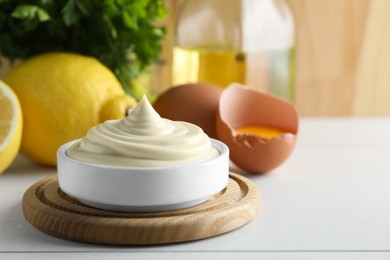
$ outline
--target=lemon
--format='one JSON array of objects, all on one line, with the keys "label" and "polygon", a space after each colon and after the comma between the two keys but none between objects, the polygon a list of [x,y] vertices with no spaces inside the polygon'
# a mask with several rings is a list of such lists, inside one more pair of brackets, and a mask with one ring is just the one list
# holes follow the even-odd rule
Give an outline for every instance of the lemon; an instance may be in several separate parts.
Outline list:
[{"label": "lemon", "polygon": [[123,118],[123,116],[128,114],[128,110],[135,107],[137,104],[134,99],[130,98],[125,95],[121,95],[123,96],[117,96],[107,101],[103,106],[100,113],[100,121],[103,122],[109,120],[115,119],[119,119]]},{"label": "lemon", "polygon": [[37,162],[48,165],[56,165],[56,151],[62,144],[82,137],[87,133],[88,129],[108,119],[119,119],[124,117],[126,113],[126,108],[136,106],[136,101],[125,94],[120,84],[113,73],[95,58],[69,53],[49,53],[34,57],[19,64],[3,79],[15,92],[18,97],[22,107],[24,124],[21,147],[21,152]]},{"label": "lemon", "polygon": [[0,174],[11,164],[18,152],[20,146],[22,129],[22,115],[20,105],[18,100],[16,96],[13,92],[4,82],[0,81]]}]

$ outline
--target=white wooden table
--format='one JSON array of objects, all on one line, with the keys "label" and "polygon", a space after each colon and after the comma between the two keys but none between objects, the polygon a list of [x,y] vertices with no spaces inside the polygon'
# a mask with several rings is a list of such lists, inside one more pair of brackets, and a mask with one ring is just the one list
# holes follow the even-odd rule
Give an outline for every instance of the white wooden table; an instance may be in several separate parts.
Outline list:
[{"label": "white wooden table", "polygon": [[251,223],[235,231],[216,237],[194,242],[161,246],[135,247],[121,247],[87,244],[69,241],[47,235],[35,229],[23,218],[21,202],[24,191],[31,185],[42,178],[56,174],[56,169],[37,165],[21,156],[14,163],[0,178],[0,259],[91,259],[156,259],[197,259],[201,258],[236,259],[296,259],[390,259],[390,118],[305,118],[301,120],[299,141],[295,151],[286,163],[267,175],[249,177],[261,189],[263,204],[260,213]]}]

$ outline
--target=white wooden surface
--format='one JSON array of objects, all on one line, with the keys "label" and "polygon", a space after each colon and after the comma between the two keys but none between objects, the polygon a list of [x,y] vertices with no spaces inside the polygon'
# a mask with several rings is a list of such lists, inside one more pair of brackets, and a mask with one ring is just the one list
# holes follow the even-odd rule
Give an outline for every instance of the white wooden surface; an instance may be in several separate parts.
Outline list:
[{"label": "white wooden surface", "polygon": [[24,191],[33,183],[45,177],[56,173],[55,169],[36,165],[21,156],[0,178],[0,259],[102,259],[161,259],[209,259],[213,258],[228,259],[390,259],[390,118],[306,118],[301,120],[300,135],[297,147],[290,159],[283,165],[267,175],[248,177],[259,186],[262,193],[263,205],[260,213],[254,221],[242,228],[221,236],[199,241],[172,245],[144,247],[120,247],[86,244],[69,241],[47,235],[36,230],[25,221],[22,213],[21,202]]}]

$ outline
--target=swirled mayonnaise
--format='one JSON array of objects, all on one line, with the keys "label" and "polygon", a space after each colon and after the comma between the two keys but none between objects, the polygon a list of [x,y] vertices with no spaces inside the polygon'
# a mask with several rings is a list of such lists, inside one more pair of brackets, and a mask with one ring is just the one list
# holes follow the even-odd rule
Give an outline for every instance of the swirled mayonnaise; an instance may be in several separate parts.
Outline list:
[{"label": "swirled mayonnaise", "polygon": [[161,118],[151,105],[145,95],[134,110],[130,111],[129,115],[122,120],[110,120],[103,123],[90,129],[84,138],[70,147],[67,152],[68,156],[77,160],[90,163],[117,166],[149,167],[175,165],[179,164],[197,162],[210,159],[216,157],[219,153],[211,144],[210,138],[206,135],[200,127],[189,123]]}]

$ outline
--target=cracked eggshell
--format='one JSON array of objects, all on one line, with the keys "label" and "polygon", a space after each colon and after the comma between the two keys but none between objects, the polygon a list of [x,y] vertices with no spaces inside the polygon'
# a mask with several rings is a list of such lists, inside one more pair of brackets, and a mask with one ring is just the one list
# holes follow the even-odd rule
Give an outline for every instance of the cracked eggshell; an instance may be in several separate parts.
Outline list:
[{"label": "cracked eggshell", "polygon": [[[297,139],[299,118],[295,106],[288,102],[268,94],[263,93],[255,89],[236,83],[232,83],[221,95],[216,120],[216,129],[218,139],[227,144],[230,150],[230,158],[237,166],[250,173],[265,173],[275,168],[284,162],[289,156],[293,150]],[[255,135],[238,133],[234,130],[243,126],[264,126],[273,127],[283,131],[282,136],[269,139],[265,139]]]},{"label": "cracked eggshell", "polygon": [[153,105],[155,109],[160,115],[161,117],[176,121],[186,121],[201,127],[208,136],[216,139],[215,120],[220,96],[223,90],[220,86],[208,83],[191,83],[170,88],[159,96],[157,98]]}]

